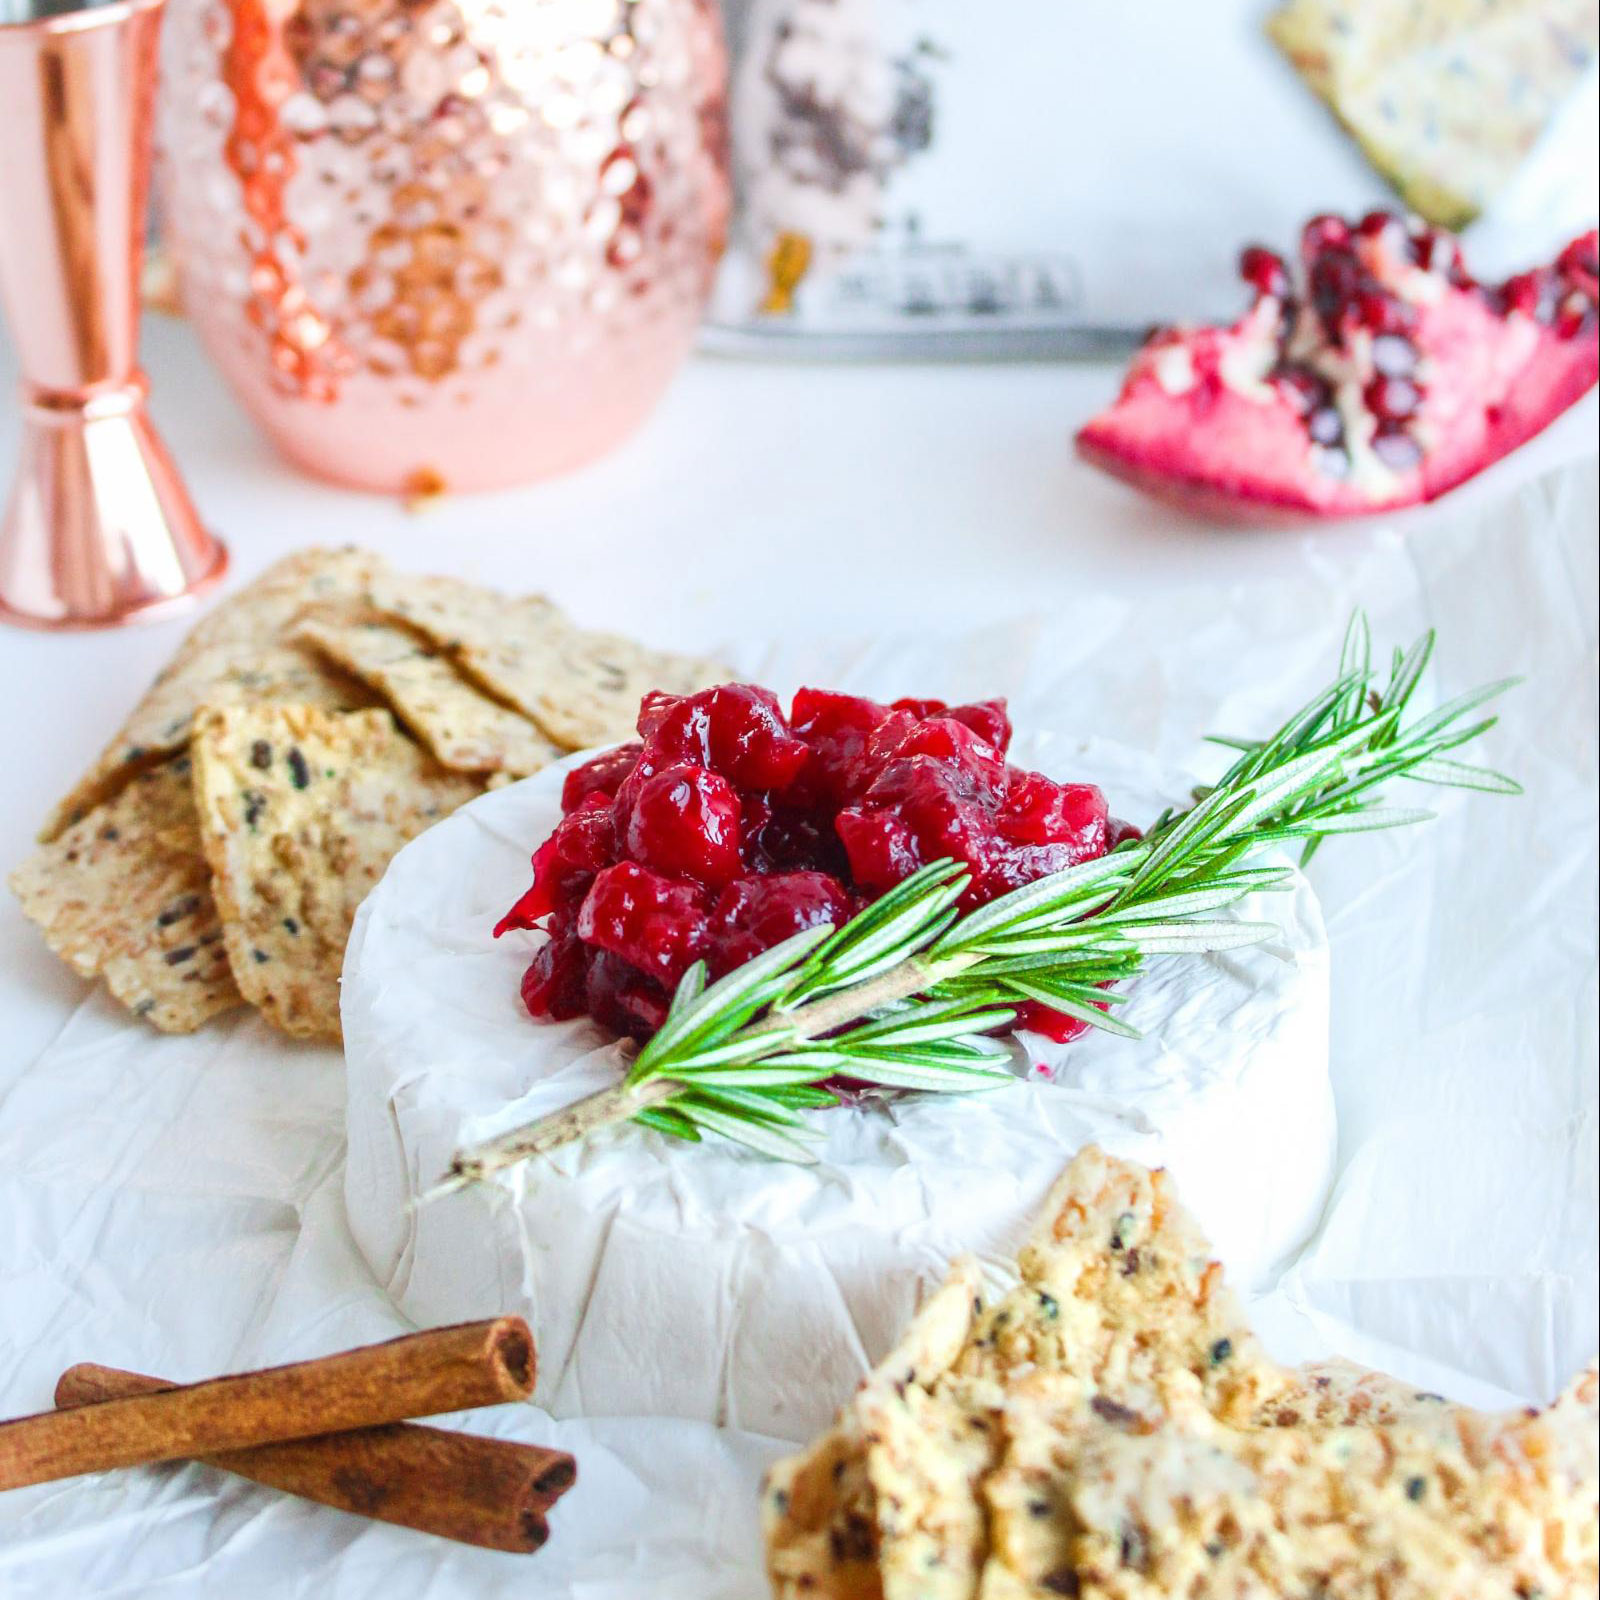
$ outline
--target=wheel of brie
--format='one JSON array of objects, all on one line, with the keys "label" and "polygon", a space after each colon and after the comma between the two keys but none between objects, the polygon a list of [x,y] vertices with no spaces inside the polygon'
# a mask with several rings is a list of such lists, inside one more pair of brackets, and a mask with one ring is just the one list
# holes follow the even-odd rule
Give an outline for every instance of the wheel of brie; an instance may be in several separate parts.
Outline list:
[{"label": "wheel of brie", "polygon": [[[826,1134],[816,1166],[779,1163],[727,1143],[687,1144],[629,1125],[489,1183],[413,1209],[459,1147],[547,1114],[619,1079],[617,1045],[591,1021],[535,1022],[518,994],[538,933],[490,933],[527,881],[529,856],[561,819],[561,782],[578,757],[463,808],[404,849],[362,909],[347,952],[342,1008],[349,1074],[347,1202],[354,1238],[397,1305],[422,1326],[519,1311],[533,1324],[540,1358],[539,1402],[558,1415],[663,1415],[720,1423],[800,1442],[818,1432],[960,1254],[997,1264],[1014,1257],[1052,1182],[1085,1143],[1171,1172],[1238,1283],[1260,1287],[1313,1230],[1331,1181],[1335,1128],[1328,1074],[1328,955],[1321,914],[1308,883],[1242,903],[1232,914],[1282,929],[1272,942],[1213,956],[1157,959],[1131,987],[1119,1014],[1143,1033],[1135,1042],[1098,1031],[1065,1044],[1019,1035],[1015,1086],[969,1097],[924,1095],[815,1114]],[[1188,787],[1129,750],[1035,734],[1018,738],[1012,759],[1046,774],[1099,783],[1119,815],[1148,820]]]}]

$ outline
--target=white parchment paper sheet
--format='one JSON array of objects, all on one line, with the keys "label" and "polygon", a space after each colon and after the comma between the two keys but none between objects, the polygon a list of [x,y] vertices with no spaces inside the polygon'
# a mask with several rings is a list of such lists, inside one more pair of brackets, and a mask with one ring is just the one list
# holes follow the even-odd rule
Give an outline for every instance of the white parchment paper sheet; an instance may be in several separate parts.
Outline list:
[{"label": "white parchment paper sheet", "polygon": [[[889,693],[1011,694],[1021,720],[1034,707],[1190,768],[1205,759],[1201,731],[1261,729],[1325,678],[1352,602],[1366,604],[1380,639],[1398,641],[1435,622],[1444,636],[1432,692],[1444,695],[1507,672],[1527,675],[1486,755],[1529,785],[1523,801],[1445,794],[1432,831],[1334,843],[1314,866],[1334,951],[1334,1079],[1341,1117],[1340,1175],[1322,1230],[1257,1312],[1284,1356],[1339,1350],[1472,1400],[1547,1399],[1596,1346],[1596,472],[1591,464],[1527,486],[1505,503],[1478,496],[1461,513],[1306,539],[1295,580],[1130,603],[1086,595],[1066,612],[973,636],[842,646],[795,638],[760,664],[777,681],[857,676]],[[42,1409],[64,1364],[89,1358],[180,1378],[337,1349],[404,1330],[350,1245],[341,1204],[343,1083],[337,1053],[288,1044],[245,1016],[184,1041],[152,1037],[92,996],[32,1064],[0,1086],[0,1414]],[[756,1480],[775,1447],[757,1437],[641,1418],[553,1424],[525,1407],[475,1417],[471,1425],[574,1449],[582,1481],[555,1514],[552,1544],[532,1560],[463,1550],[289,1501],[197,1467],[170,1467],[48,1486],[0,1498],[0,1597],[519,1596],[526,1600],[754,1600],[763,1593],[753,1509]]]}]

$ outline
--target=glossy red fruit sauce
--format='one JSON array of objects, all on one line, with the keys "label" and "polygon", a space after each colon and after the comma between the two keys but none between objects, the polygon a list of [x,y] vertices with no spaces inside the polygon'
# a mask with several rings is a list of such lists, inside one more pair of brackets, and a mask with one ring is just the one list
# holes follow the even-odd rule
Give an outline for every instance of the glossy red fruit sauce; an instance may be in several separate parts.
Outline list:
[{"label": "glossy red fruit sauce", "polygon": [[[951,707],[937,700],[875,701],[812,689],[800,690],[786,716],[776,696],[758,687],[729,683],[686,697],[648,695],[640,709],[639,740],[607,752],[568,773],[562,790],[563,821],[533,855],[534,882],[494,930],[541,928],[548,935],[521,982],[523,999],[533,1016],[557,1021],[587,1015],[613,1031],[644,1040],[664,1021],[673,988],[692,964],[703,960],[716,978],[808,927],[840,924],[923,865],[942,858],[958,860],[972,875],[963,904],[968,910],[1050,873],[1102,855],[1133,830],[1111,819],[1098,787],[1059,783],[1006,762],[1012,731],[1003,700]],[[1017,1023],[1063,1042],[1084,1029],[1075,1019],[1028,1004]]]}]

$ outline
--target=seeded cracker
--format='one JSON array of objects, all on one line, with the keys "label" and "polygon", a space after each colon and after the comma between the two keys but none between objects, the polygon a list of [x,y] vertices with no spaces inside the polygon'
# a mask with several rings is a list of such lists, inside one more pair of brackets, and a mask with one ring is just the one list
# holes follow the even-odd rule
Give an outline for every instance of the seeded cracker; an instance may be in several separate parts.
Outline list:
[{"label": "seeded cracker", "polygon": [[345,946],[356,911],[395,853],[413,837],[481,791],[480,781],[444,770],[400,732],[386,710],[337,714],[302,705],[207,708],[196,720],[194,755],[202,839],[226,936],[227,955],[240,991],[272,1024],[293,1035],[339,1039],[339,981]]},{"label": "seeded cracker", "polygon": [[[1074,1162],[1019,1264],[1020,1283],[988,1309],[968,1310],[959,1348],[912,1372],[898,1352],[875,1373],[819,1445],[773,1470],[764,1503],[770,1574],[778,1600],[1150,1600],[1316,1595],[1323,1600],[1573,1600],[1594,1595],[1597,1581],[1597,1377],[1591,1367],[1551,1410],[1487,1417],[1344,1364],[1294,1371],[1276,1367],[1254,1341],[1192,1222],[1178,1209],[1169,1180],[1089,1149]],[[959,1299],[971,1306],[972,1269],[963,1266],[923,1318]]]},{"label": "seeded cracker", "polygon": [[39,834],[42,841],[53,839],[90,809],[114,795],[131,776],[187,746],[193,715],[202,704],[244,704],[280,701],[315,705],[330,709],[354,709],[372,704],[373,696],[361,684],[286,637],[293,620],[309,605],[353,599],[377,569],[377,558],[354,550],[306,550],[276,564],[249,586],[211,611],[196,625],[101,756],[52,813]]},{"label": "seeded cracker", "polygon": [[102,978],[115,999],[165,1032],[186,1033],[241,1003],[223,947],[223,937],[200,844],[190,759],[183,754],[133,777],[120,792],[37,851],[9,880],[27,916],[41,927],[49,947],[85,978]]},{"label": "seeded cracker", "polygon": [[1290,0],[1269,18],[1267,30],[1305,80],[1356,138],[1375,167],[1392,182],[1410,207],[1435,224],[1458,229],[1467,225],[1504,191],[1567,99],[1576,91],[1600,44],[1600,15],[1592,0]]},{"label": "seeded cracker", "polygon": [[314,621],[304,624],[294,636],[336,665],[364,681],[389,704],[401,721],[427,746],[442,765],[453,770],[478,773],[507,773],[520,778],[537,772],[563,754],[526,717],[492,700],[461,674],[451,661],[404,629],[383,621]]},{"label": "seeded cracker", "polygon": [[511,598],[455,579],[419,577],[387,571],[376,575],[368,596],[378,611],[403,621],[452,654],[464,671],[503,701],[524,711],[563,750],[584,749],[633,737],[641,698],[653,689],[684,695],[728,678],[728,670],[714,662],[650,650],[619,637],[577,629],[550,601],[538,596]]}]

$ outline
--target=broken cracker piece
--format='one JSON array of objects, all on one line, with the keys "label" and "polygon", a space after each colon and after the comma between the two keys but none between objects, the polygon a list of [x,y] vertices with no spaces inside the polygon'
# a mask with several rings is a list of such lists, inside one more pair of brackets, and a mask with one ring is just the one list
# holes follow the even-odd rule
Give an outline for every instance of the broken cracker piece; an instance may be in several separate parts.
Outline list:
[{"label": "broken cracker piece", "polygon": [[342,710],[372,705],[374,697],[364,685],[286,638],[292,623],[308,605],[353,599],[371,580],[379,559],[360,551],[312,549],[275,564],[250,585],[212,610],[198,622],[91,768],[54,809],[38,834],[46,843],[117,792],[131,778],[187,746],[194,714],[200,705],[289,701]]},{"label": "broken cracker piece", "polygon": [[[773,1469],[764,1506],[770,1580],[778,1600],[1162,1600],[1315,1594],[1327,1600],[1492,1600],[1537,1593],[1564,1599],[1595,1593],[1597,1566],[1596,1374],[1591,1367],[1549,1411],[1487,1417],[1347,1365],[1281,1369],[1260,1349],[1166,1177],[1086,1149],[1052,1195],[1045,1221],[1019,1260],[1020,1283],[991,1306],[969,1309],[959,1351],[911,1368],[897,1354],[872,1374],[818,1445]],[[928,1316],[974,1294],[972,1270],[962,1267],[907,1337],[915,1348]]]},{"label": "broken cracker piece", "polygon": [[189,757],[181,754],[135,776],[116,794],[41,848],[12,874],[10,883],[28,917],[41,927],[49,947],[85,978],[101,978],[117,1001],[165,1032],[186,1033],[242,1003],[231,974],[200,840]]},{"label": "broken cracker piece", "polygon": [[206,708],[196,718],[194,757],[202,843],[212,874],[228,958],[241,993],[275,1026],[293,1035],[339,1039],[339,981],[346,944],[356,911],[398,850],[424,829],[482,791],[481,781],[444,770],[400,731],[387,710],[331,713],[312,706],[273,705]]},{"label": "broken cracker piece", "polygon": [[512,598],[461,580],[385,572],[376,576],[368,595],[376,610],[404,622],[452,654],[463,670],[498,699],[523,711],[563,750],[588,749],[634,736],[641,699],[652,690],[684,695],[728,678],[728,670],[715,662],[648,649],[621,637],[577,629],[551,601],[539,596]]},{"label": "broken cracker piece", "polygon": [[458,771],[529,776],[563,754],[527,717],[493,700],[459,672],[449,659],[405,629],[388,622],[348,619],[316,619],[302,624],[294,636],[342,669],[361,679],[390,705],[398,718],[425,744],[442,766]]}]

